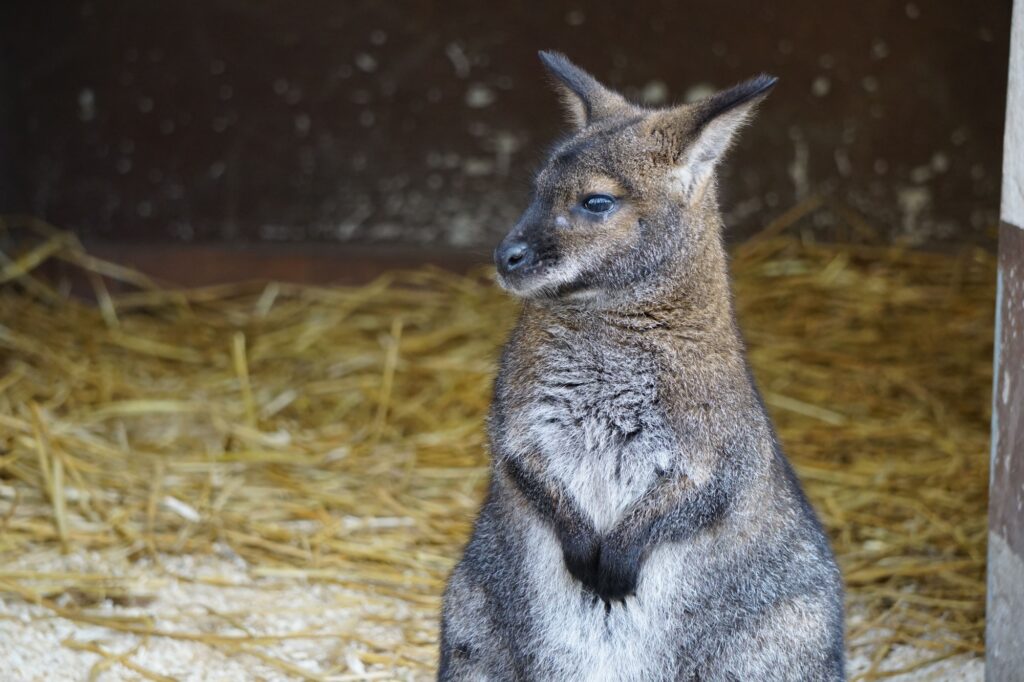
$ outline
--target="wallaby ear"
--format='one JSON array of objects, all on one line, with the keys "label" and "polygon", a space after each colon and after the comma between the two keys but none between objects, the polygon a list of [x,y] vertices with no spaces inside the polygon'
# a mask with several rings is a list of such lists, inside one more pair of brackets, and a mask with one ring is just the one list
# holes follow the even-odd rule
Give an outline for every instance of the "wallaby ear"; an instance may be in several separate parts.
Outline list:
[{"label": "wallaby ear", "polygon": [[538,56],[553,78],[571,121],[577,129],[585,128],[597,120],[628,108],[629,105],[624,98],[604,86],[586,71],[576,66],[561,53],[552,51],[541,51]]},{"label": "wallaby ear", "polygon": [[[714,168],[734,141],[737,131],[750,120],[756,107],[771,91],[778,79],[772,76],[762,74],[756,77],[691,104],[681,106],[662,115],[668,118],[655,128],[669,141],[679,145],[674,150],[675,177],[679,182],[684,193],[692,195],[705,185],[712,175]],[[673,134],[664,134],[674,128]]]}]

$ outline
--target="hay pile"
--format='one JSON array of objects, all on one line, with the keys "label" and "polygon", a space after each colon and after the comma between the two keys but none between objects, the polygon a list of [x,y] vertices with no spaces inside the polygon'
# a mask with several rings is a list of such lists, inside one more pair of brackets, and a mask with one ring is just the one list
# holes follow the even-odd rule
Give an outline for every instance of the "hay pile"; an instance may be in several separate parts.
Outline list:
[{"label": "hay pile", "polygon": [[[164,641],[199,646],[262,675],[322,679],[428,679],[435,664],[438,595],[468,532],[488,472],[483,425],[498,348],[514,317],[515,305],[492,286],[486,273],[463,277],[432,270],[387,274],[363,288],[327,288],[260,283],[181,291],[162,290],[140,275],[91,258],[67,235],[44,230],[21,252],[0,261],[0,620],[22,607],[20,628],[41,619],[61,624],[59,643],[102,673],[161,679],[185,674],[144,654]],[[894,676],[893,651],[909,644],[922,654],[901,667],[982,651],[988,435],[994,263],[979,251],[952,256],[860,247],[818,246],[767,233],[735,252],[736,296],[756,373],[787,449],[829,531],[849,586],[849,631],[860,680]],[[88,272],[99,306],[69,298],[39,275],[38,265],[56,258]],[[248,597],[167,610],[153,605],[167,584],[189,584],[211,595],[245,587]],[[106,284],[115,280],[133,290],[112,296]],[[232,571],[198,569],[209,560]],[[274,602],[253,595],[293,595]]]}]

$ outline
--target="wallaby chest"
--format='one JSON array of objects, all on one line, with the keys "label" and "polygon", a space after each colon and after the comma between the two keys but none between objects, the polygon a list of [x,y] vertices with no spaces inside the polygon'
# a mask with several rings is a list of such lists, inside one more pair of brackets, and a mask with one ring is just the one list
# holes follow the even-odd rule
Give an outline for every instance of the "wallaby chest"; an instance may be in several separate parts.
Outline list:
[{"label": "wallaby chest", "polygon": [[663,376],[666,360],[657,350],[635,344],[624,344],[592,332],[559,330],[550,333],[550,342],[534,350],[532,379],[524,388],[518,416],[529,446],[547,460],[547,469],[563,484],[599,530],[610,530],[626,508],[650,486],[657,476],[671,466],[674,438],[665,418]]}]

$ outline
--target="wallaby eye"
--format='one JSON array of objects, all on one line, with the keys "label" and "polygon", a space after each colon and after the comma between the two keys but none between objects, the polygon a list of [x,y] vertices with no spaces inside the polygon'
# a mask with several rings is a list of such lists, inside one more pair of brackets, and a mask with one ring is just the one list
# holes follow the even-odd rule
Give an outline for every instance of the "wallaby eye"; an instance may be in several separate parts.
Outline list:
[{"label": "wallaby eye", "polygon": [[586,211],[599,214],[608,212],[615,206],[616,202],[615,198],[608,195],[600,194],[586,196],[582,202],[582,206]]}]

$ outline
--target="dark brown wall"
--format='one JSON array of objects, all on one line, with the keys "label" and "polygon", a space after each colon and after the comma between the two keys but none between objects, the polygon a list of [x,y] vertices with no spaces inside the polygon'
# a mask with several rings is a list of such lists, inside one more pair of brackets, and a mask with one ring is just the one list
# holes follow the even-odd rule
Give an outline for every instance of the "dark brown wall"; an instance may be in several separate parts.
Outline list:
[{"label": "dark brown wall", "polygon": [[431,242],[485,249],[511,224],[524,202],[527,179],[544,145],[558,132],[560,115],[534,55],[538,48],[557,48],[635,98],[657,103],[728,84],[763,70],[782,76],[780,85],[728,164],[723,201],[735,233],[747,233],[813,191],[826,191],[857,207],[892,237],[917,242],[994,239],[1010,2],[789,1],[545,2],[505,3],[233,0],[25,2],[7,0],[0,38],[5,50],[0,82],[14,104],[8,116],[0,104],[0,173],[2,210],[25,209],[94,238],[121,240],[328,240]]},{"label": "dark brown wall", "polygon": [[[10,44],[5,38],[4,30],[0,27],[0,211],[5,207],[14,207],[23,202],[24,192],[21,187],[16,169],[16,153],[14,142],[16,136],[15,129],[13,98],[16,88],[12,72],[13,58],[10,52]],[[4,10],[0,7],[0,26],[6,25],[6,16]]]}]

